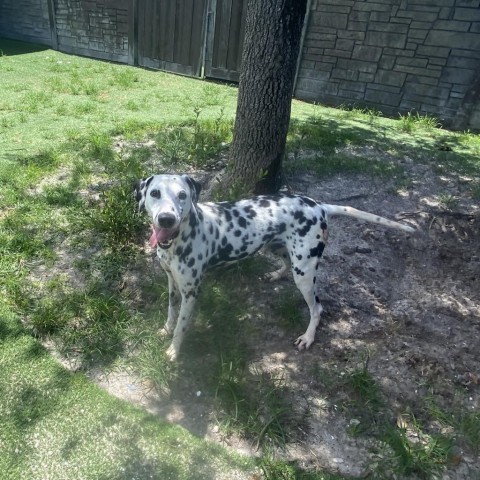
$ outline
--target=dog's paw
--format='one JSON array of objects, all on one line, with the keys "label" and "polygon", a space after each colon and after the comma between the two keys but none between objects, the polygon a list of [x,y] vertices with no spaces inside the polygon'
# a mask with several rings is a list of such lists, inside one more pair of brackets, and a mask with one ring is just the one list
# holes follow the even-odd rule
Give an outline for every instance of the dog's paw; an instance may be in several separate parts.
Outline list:
[{"label": "dog's paw", "polygon": [[171,335],[172,333],[169,329],[164,326],[163,328],[159,329],[157,333],[158,333],[159,337],[163,339]]},{"label": "dog's paw", "polygon": [[308,349],[313,343],[315,339],[306,334],[304,334],[297,338],[297,339],[294,343],[294,344],[298,349],[299,350]]},{"label": "dog's paw", "polygon": [[167,349],[166,354],[166,356],[169,361],[174,362],[177,360],[178,354],[178,350],[173,344]]}]

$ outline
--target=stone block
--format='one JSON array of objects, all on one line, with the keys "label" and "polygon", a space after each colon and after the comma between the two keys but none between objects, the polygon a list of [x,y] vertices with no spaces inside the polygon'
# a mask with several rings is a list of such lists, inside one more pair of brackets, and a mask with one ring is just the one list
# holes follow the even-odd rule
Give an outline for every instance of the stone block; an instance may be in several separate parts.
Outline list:
[{"label": "stone block", "polygon": [[396,56],[391,55],[387,55],[384,53],[381,57],[378,63],[378,67],[381,69],[386,70],[392,70],[396,60]]},{"label": "stone block", "polygon": [[349,20],[347,29],[350,31],[359,31],[364,32],[366,31],[368,26],[368,22],[360,22],[354,21],[350,21]]},{"label": "stone block", "polygon": [[428,59],[424,58],[417,58],[398,56],[396,60],[396,65],[404,65],[417,67],[421,68],[423,67],[427,67],[428,61]]},{"label": "stone block", "polygon": [[423,84],[437,86],[439,83],[439,79],[435,77],[431,77],[415,74],[408,74],[407,77],[407,81],[414,83],[418,83]]},{"label": "stone block", "polygon": [[344,14],[330,13],[323,12],[319,13],[315,12],[311,19],[312,24],[316,26],[328,27],[336,29],[344,29],[347,27],[348,15]]},{"label": "stone block", "polygon": [[424,41],[428,33],[428,30],[424,30],[410,29],[408,33],[408,40],[412,41],[416,40],[417,42],[420,41]]},{"label": "stone block", "polygon": [[319,40],[307,39],[304,43],[304,47],[307,47],[309,51],[312,51],[312,53],[316,53],[319,49],[330,48],[334,48],[335,46],[335,40]]},{"label": "stone block", "polygon": [[365,32],[361,31],[340,30],[337,32],[338,38],[342,38],[351,39],[357,41],[363,41],[365,37]]},{"label": "stone block", "polygon": [[463,49],[469,50],[480,51],[480,36],[473,33],[462,33],[460,36],[458,32],[441,31],[437,30],[431,30],[427,36],[425,41],[425,45]]},{"label": "stone block", "polygon": [[470,85],[475,76],[475,70],[468,69],[462,68],[457,68],[445,67],[443,70],[442,80],[448,82],[457,84]]},{"label": "stone block", "polygon": [[409,25],[411,24],[412,20],[411,18],[407,18],[397,17],[396,16],[390,18],[390,22],[395,23],[401,23]]},{"label": "stone block", "polygon": [[400,34],[384,32],[380,32],[368,31],[366,35],[365,42],[366,45],[378,46],[383,47],[388,47],[400,49],[404,49],[406,42],[406,38],[407,38],[405,34]]},{"label": "stone block", "polygon": [[450,7],[442,7],[438,16],[438,18],[443,20],[447,20],[452,18],[452,8]]},{"label": "stone block", "polygon": [[443,30],[463,32],[467,32],[470,27],[470,22],[450,20],[438,20],[434,23],[433,28],[439,30]]},{"label": "stone block", "polygon": [[378,47],[364,46],[355,46],[352,55],[352,59],[362,60],[367,61],[373,61],[377,62],[380,58],[382,53],[382,49]]},{"label": "stone block", "polygon": [[341,58],[350,58],[351,56],[351,51],[347,50],[329,49],[325,49],[324,52],[327,55],[335,56]]},{"label": "stone block", "polygon": [[473,24],[472,25],[470,29],[470,32],[473,33],[480,33],[480,22],[477,22]]},{"label": "stone block", "polygon": [[[380,12],[378,11],[374,11],[370,13],[370,19],[368,19],[372,22],[389,22],[391,17],[391,12],[384,11]],[[364,13],[366,12],[362,12],[360,13]]]},{"label": "stone block", "polygon": [[335,49],[338,50],[343,50],[351,52],[354,46],[354,40],[348,39],[337,39],[336,43],[335,44]]},{"label": "stone block", "polygon": [[435,57],[446,58],[448,57],[450,53],[450,49],[449,48],[441,47],[433,47],[422,45],[418,47],[417,52],[420,55],[424,55],[428,57]]},{"label": "stone block", "polygon": [[451,51],[452,56],[461,56],[469,58],[475,58],[480,59],[480,51],[476,50],[475,50],[454,49]]},{"label": "stone block", "polygon": [[347,59],[338,59],[337,67],[341,69],[369,73],[375,73],[377,70],[377,62],[370,62],[357,60]]},{"label": "stone block", "polygon": [[349,14],[351,10],[351,6],[345,5],[339,5],[327,4],[320,3],[322,4],[318,4],[315,10],[316,12],[337,13],[345,14]]},{"label": "stone block", "polygon": [[411,5],[416,5],[422,7],[435,7],[439,6],[446,7],[450,7],[454,5],[455,4],[455,0],[408,0],[408,4]]},{"label": "stone block", "polygon": [[409,28],[407,24],[400,23],[378,22],[370,22],[368,28],[371,31],[386,32],[398,34],[399,33],[407,33],[408,29]]},{"label": "stone block", "polygon": [[401,99],[401,94],[393,94],[390,92],[385,92],[377,90],[371,89],[370,84],[367,88],[364,98],[368,101],[377,104],[392,106],[399,106]]},{"label": "stone block", "polygon": [[[343,5],[347,6],[352,7],[355,2],[355,0],[323,0],[320,2],[324,5],[330,5],[334,6],[339,5]],[[316,7],[318,8],[318,2],[315,2]]]},{"label": "stone block", "polygon": [[319,94],[325,94],[336,95],[338,91],[338,84],[333,82],[319,81],[311,79],[303,78],[298,78],[296,86],[296,90],[309,92]]},{"label": "stone block", "polygon": [[338,92],[338,96],[341,97],[345,98],[349,100],[363,100],[364,98],[364,93],[356,91],[347,90],[345,89],[339,88]]},{"label": "stone block", "polygon": [[473,70],[480,67],[480,63],[478,59],[467,57],[461,57],[452,55],[448,58],[447,67],[455,67],[471,69]]},{"label": "stone block", "polygon": [[[317,70],[328,72],[331,72],[334,64],[325,62],[320,62],[316,61],[318,62],[314,62],[314,69]],[[302,62],[302,66],[303,64],[305,62]]]},{"label": "stone block", "polygon": [[357,22],[368,22],[370,19],[371,13],[367,11],[368,12],[358,11],[352,11],[349,16],[349,20],[352,21]]},{"label": "stone block", "polygon": [[375,76],[375,83],[384,84],[384,85],[400,87],[404,84],[407,74],[400,72],[395,72],[387,70],[378,70]]},{"label": "stone block", "polygon": [[450,89],[446,88],[430,86],[431,85],[420,84],[413,82],[406,82],[404,90],[409,93],[405,93],[405,98],[413,98],[413,96],[418,96],[419,98],[426,97],[433,97],[446,100],[450,94]]},{"label": "stone block", "polygon": [[392,12],[392,5],[390,2],[384,3],[375,2],[370,0],[367,2],[355,2],[354,7],[353,5],[353,10],[366,11],[370,12],[374,11],[385,12]]},{"label": "stone block", "polygon": [[382,84],[372,83],[368,85],[370,89],[375,90],[397,94],[401,92],[401,88]]},{"label": "stone block", "polygon": [[396,64],[394,67],[394,71],[406,73],[410,73],[416,75],[427,77],[438,78],[440,77],[440,70],[433,70],[426,68],[421,68],[405,65]]},{"label": "stone block", "polygon": [[358,71],[354,70],[345,69],[339,68],[334,68],[331,74],[331,78],[336,79],[349,80],[354,81],[358,79]]},{"label": "stone block", "polygon": [[433,22],[425,22],[415,21],[415,20],[411,22],[410,27],[411,29],[428,30],[432,28]]},{"label": "stone block", "polygon": [[447,64],[447,60],[443,58],[438,58],[432,57],[428,59],[429,65],[433,65],[444,66]]},{"label": "stone block", "polygon": [[339,83],[339,88],[343,90],[345,90],[357,92],[361,92],[361,93],[365,92],[366,87],[365,83],[360,82],[356,81],[350,81],[344,80]]},{"label": "stone block", "polygon": [[301,68],[300,69],[298,74],[299,78],[306,78],[325,81],[328,81],[330,77],[330,73],[325,71],[316,70]]},{"label": "stone block", "polygon": [[360,72],[359,74],[358,81],[363,82],[370,83],[374,81],[375,76],[376,75],[372,73],[368,73]]},{"label": "stone block", "polygon": [[478,6],[472,8],[454,8],[454,14],[453,19],[456,20],[470,22],[480,22],[480,10]]},{"label": "stone block", "polygon": [[409,10],[400,10],[396,13],[396,17],[405,18],[410,18],[413,20],[421,22],[432,22],[437,20],[438,14],[434,12],[425,12]]}]

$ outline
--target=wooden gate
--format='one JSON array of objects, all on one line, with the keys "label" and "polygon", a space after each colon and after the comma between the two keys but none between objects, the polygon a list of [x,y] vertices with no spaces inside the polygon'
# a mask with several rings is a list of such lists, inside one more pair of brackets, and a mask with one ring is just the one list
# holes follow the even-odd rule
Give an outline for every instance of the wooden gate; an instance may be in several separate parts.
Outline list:
[{"label": "wooden gate", "polygon": [[212,78],[238,82],[241,66],[241,61],[244,37],[245,18],[246,14],[247,4],[247,0],[210,0],[210,4],[207,33],[207,44],[205,64],[205,76]]},{"label": "wooden gate", "polygon": [[174,72],[192,76],[200,76],[202,72],[204,47],[207,0],[138,0],[137,9],[138,28],[137,35],[137,52],[138,64],[142,66]]}]

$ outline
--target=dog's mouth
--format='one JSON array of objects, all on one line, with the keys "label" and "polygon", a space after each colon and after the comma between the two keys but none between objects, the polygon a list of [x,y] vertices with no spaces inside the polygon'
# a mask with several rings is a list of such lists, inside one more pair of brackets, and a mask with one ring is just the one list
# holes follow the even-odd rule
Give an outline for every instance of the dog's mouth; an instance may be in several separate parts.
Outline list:
[{"label": "dog's mouth", "polygon": [[169,229],[165,228],[159,228],[152,225],[152,234],[150,238],[150,244],[153,249],[157,246],[163,249],[166,249],[170,247],[173,241],[177,236],[179,232],[178,228]]}]

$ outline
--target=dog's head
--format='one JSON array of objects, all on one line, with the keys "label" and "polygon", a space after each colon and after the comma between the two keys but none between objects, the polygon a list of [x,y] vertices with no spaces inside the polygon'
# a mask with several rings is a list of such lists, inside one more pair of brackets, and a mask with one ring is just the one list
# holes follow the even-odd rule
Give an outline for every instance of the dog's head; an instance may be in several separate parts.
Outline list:
[{"label": "dog's head", "polygon": [[135,187],[135,196],[140,210],[145,209],[151,218],[153,232],[149,242],[153,247],[158,246],[164,249],[169,248],[179,232],[182,222],[196,206],[201,188],[200,184],[187,175],[153,175],[144,180],[139,181]]}]

